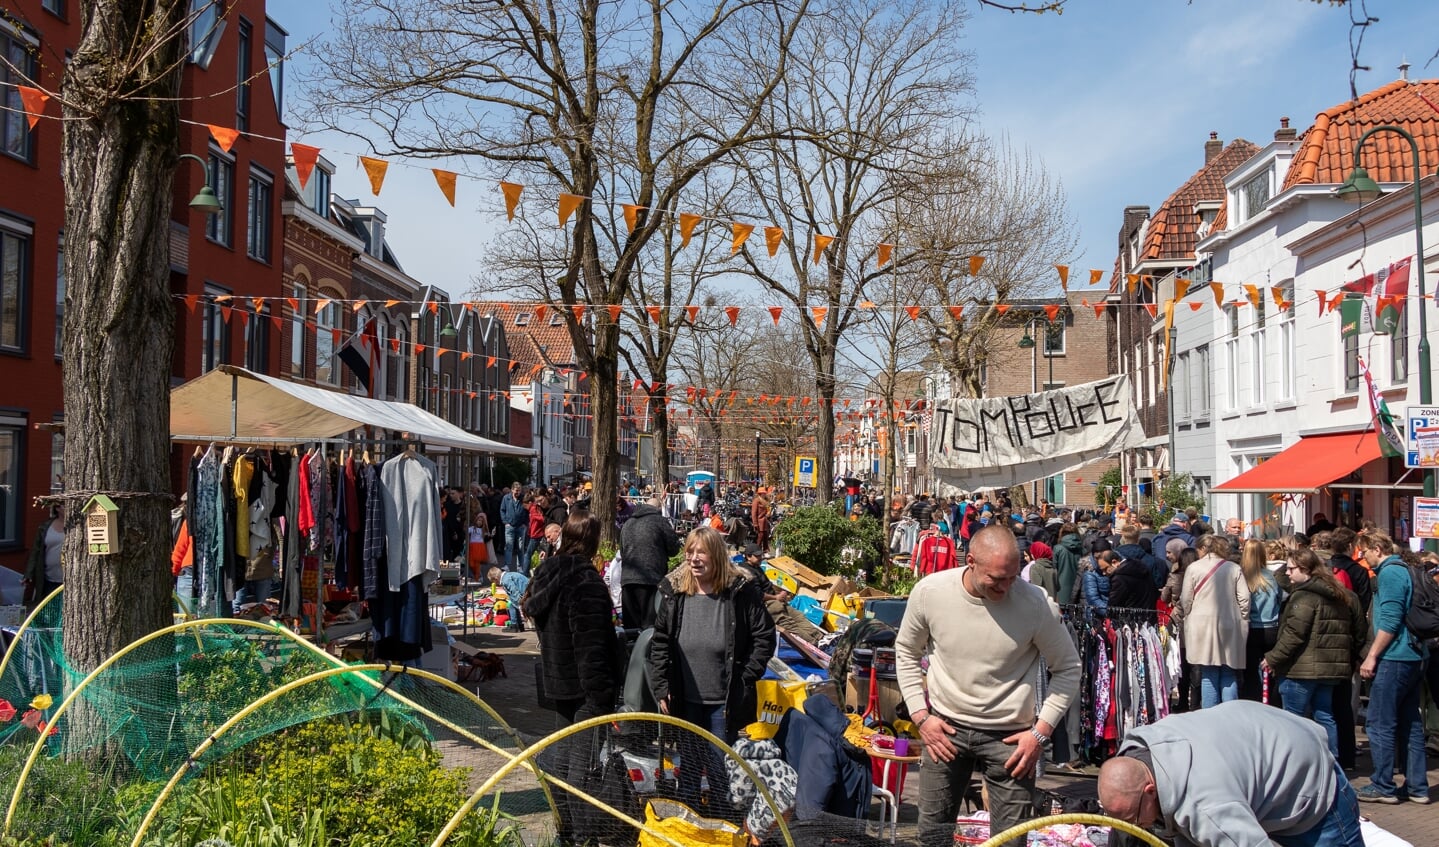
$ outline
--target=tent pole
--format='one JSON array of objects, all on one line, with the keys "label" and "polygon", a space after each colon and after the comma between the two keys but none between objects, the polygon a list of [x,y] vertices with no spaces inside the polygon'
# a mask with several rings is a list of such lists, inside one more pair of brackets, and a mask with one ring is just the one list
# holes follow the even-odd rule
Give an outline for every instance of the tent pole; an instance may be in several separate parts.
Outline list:
[{"label": "tent pole", "polygon": [[231,374],[231,419],[230,436],[232,439],[237,437],[238,395],[238,376],[232,372]]}]

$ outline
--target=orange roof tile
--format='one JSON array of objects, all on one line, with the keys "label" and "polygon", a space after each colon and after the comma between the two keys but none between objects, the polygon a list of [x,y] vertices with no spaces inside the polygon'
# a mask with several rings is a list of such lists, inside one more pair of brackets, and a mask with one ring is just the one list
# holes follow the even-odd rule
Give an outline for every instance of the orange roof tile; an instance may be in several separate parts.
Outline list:
[{"label": "orange roof tile", "polygon": [[1224,200],[1223,200],[1214,220],[1211,225],[1210,232],[1215,233],[1224,231],[1227,227],[1227,192]]},{"label": "orange roof tile", "polygon": [[[1347,101],[1317,115],[1313,124],[1302,136],[1300,146],[1283,186],[1286,190],[1298,184],[1343,184],[1354,166],[1353,149],[1360,135],[1375,126],[1390,124],[1400,126],[1412,134],[1418,143],[1422,171],[1432,173],[1439,164],[1439,80],[1406,81],[1397,80],[1351,101]],[[1413,152],[1406,140],[1394,133],[1378,133],[1366,141],[1363,162],[1371,177],[1380,183],[1413,181]]]},{"label": "orange roof tile", "polygon": [[547,306],[542,321],[536,313],[536,306],[529,304],[478,301],[474,304],[478,313],[485,314],[492,310],[504,327],[512,361],[521,365],[519,370],[512,368],[512,373],[524,373],[530,366],[543,363],[545,358],[540,355],[539,347],[543,346],[549,361],[557,365],[573,366],[575,358],[572,342],[563,315],[558,313],[555,306]]},{"label": "orange roof tile", "polygon": [[1139,257],[1139,261],[1193,258],[1199,221],[1193,210],[1196,204],[1206,201],[1223,201],[1226,196],[1224,176],[1260,151],[1259,147],[1245,139],[1235,139],[1191,177],[1162,204],[1149,221],[1144,244]]}]

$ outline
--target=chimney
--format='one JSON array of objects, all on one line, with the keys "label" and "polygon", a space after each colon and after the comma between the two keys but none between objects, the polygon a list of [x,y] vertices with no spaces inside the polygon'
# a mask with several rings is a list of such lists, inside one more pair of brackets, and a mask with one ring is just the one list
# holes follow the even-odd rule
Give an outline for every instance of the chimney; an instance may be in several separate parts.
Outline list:
[{"label": "chimney", "polygon": [[1406,57],[1401,59],[1401,64],[1397,67],[1400,72],[1400,80],[1405,81],[1409,81],[1408,72],[1411,66]]},{"label": "chimney", "polygon": [[1217,132],[1211,132],[1204,146],[1205,154],[1205,163],[1207,164],[1222,152],[1224,144],[1218,138]]},{"label": "chimney", "polygon": [[1280,128],[1274,132],[1274,141],[1294,141],[1297,137],[1297,130],[1290,127],[1290,118],[1286,116],[1280,118]]}]

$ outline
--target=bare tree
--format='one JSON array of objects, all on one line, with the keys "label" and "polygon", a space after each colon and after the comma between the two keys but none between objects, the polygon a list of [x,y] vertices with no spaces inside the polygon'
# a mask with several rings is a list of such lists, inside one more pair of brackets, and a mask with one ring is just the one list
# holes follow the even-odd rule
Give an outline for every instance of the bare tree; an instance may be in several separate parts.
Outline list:
[{"label": "bare tree", "polygon": [[[738,438],[739,429],[736,425],[743,404],[736,405],[739,393],[745,391],[754,367],[752,352],[760,335],[757,321],[752,319],[730,323],[728,317],[711,309],[699,310],[694,328],[676,352],[675,365],[687,382],[685,402],[693,411],[702,437],[713,439],[719,444]],[[713,469],[717,476],[722,475],[721,451],[717,450]]]},{"label": "bare tree", "polygon": [[[838,384],[836,351],[841,338],[858,318],[858,305],[866,299],[866,286],[881,273],[869,260],[877,243],[886,240],[883,225],[895,200],[910,184],[905,175],[936,158],[936,130],[962,121],[966,109],[960,98],[970,90],[966,55],[956,48],[964,16],[957,6],[944,2],[922,2],[902,7],[880,0],[863,0],[817,19],[791,57],[796,71],[783,84],[782,97],[771,104],[766,117],[777,126],[804,126],[810,133],[804,141],[779,139],[747,157],[746,170],[756,208],[792,235],[779,265],[750,249],[744,253],[751,271],[769,292],[786,300],[799,312],[802,341],[815,373],[813,389],[819,404],[817,467],[820,501],[829,500],[835,436],[833,405]],[[818,250],[813,239],[817,234],[833,239],[826,250]]]},{"label": "bare tree", "polygon": [[[567,322],[579,364],[588,374],[594,417],[593,462],[596,490],[615,491],[618,482],[617,435],[619,329],[603,307],[625,304],[642,250],[668,220],[650,211],[671,209],[692,180],[776,128],[761,126],[761,116],[788,70],[789,47],[808,10],[809,0],[714,0],[693,5],[654,2],[644,7],[591,0],[508,2],[504,0],[361,0],[344,6],[335,39],[322,49],[315,112],[325,124],[361,137],[378,128],[385,152],[410,156],[463,156],[486,162],[545,202],[546,215],[560,192],[584,198],[566,228],[539,233],[534,252],[562,272],[545,275],[543,285]],[[607,530],[612,526],[613,498],[596,497],[597,515]],[[639,206],[632,229],[621,220],[620,203]],[[596,307],[577,318],[573,305]]]}]

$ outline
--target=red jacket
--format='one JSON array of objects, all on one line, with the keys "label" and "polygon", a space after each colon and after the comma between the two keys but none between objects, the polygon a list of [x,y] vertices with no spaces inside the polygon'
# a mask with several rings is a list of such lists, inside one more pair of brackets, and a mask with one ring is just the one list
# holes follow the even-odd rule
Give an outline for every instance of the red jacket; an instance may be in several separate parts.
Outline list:
[{"label": "red jacket", "polygon": [[530,538],[535,539],[542,538],[545,524],[545,514],[537,505],[531,504],[529,512],[529,524],[528,533]]}]

